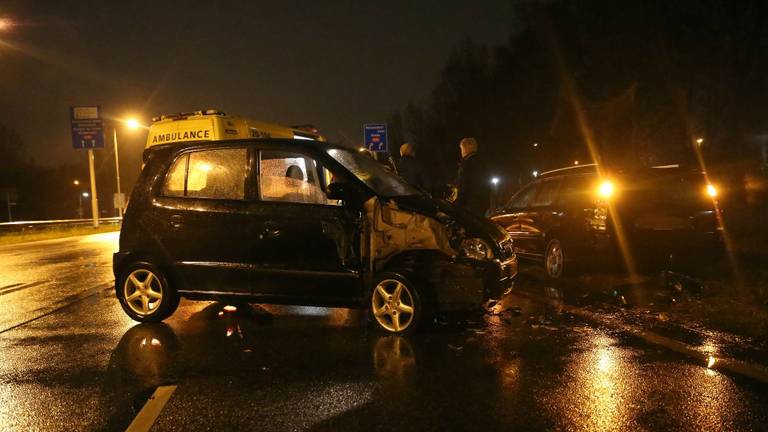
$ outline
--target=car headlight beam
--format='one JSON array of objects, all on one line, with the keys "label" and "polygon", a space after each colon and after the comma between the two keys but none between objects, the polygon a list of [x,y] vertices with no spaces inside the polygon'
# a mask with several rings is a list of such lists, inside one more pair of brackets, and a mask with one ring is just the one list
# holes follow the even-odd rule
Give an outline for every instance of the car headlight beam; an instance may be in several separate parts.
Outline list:
[{"label": "car headlight beam", "polygon": [[716,198],[718,194],[718,190],[717,189],[714,185],[710,184],[707,184],[706,188],[706,192],[708,196],[712,198]]},{"label": "car headlight beam", "polygon": [[600,197],[604,199],[609,199],[614,195],[615,191],[615,187],[613,182],[609,180],[605,180],[600,183],[598,187],[597,192]]}]

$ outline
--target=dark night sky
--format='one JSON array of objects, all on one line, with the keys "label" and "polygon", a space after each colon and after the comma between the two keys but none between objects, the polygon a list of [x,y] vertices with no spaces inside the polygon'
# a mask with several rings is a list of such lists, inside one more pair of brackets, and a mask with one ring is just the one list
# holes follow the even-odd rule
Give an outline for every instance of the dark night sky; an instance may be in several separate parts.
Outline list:
[{"label": "dark night sky", "polygon": [[[0,16],[9,16],[20,24],[0,36],[0,122],[16,129],[27,143],[29,153],[41,162],[71,161],[83,156],[70,148],[68,129],[68,106],[101,104],[105,114],[122,115],[135,112],[147,122],[153,115],[211,107],[221,108],[229,113],[285,124],[313,123],[334,141],[344,135],[358,141],[363,122],[384,120],[389,112],[402,107],[408,100],[427,96],[452,48],[465,37],[491,45],[503,43],[514,28],[511,1],[346,1],[142,2],[91,1],[15,1],[0,3]],[[121,153],[137,161],[143,141],[124,132]]]}]

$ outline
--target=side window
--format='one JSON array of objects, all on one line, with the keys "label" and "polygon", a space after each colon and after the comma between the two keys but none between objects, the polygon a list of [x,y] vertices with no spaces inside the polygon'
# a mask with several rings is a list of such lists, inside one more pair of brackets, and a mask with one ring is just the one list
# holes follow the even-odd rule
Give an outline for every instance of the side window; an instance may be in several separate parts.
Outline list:
[{"label": "side window", "polygon": [[245,199],[245,182],[248,168],[247,149],[243,148],[227,149],[204,150],[187,154],[177,159],[167,175],[163,190],[163,194],[167,196],[183,196],[197,198],[240,200]]},{"label": "side window", "polygon": [[561,183],[559,179],[555,179],[542,182],[539,191],[529,204],[530,207],[543,207],[552,205],[557,200],[557,196],[559,189]]},{"label": "side window", "polygon": [[536,193],[539,189],[540,183],[536,183],[530,184],[513,196],[507,204],[507,208],[512,209],[522,209],[528,206],[532,198]]},{"label": "side window", "polygon": [[185,154],[176,160],[168,172],[162,191],[164,196],[179,197],[183,197],[185,193],[185,182],[189,155]]},{"label": "side window", "polygon": [[560,202],[566,204],[575,204],[584,202],[590,198],[592,190],[591,186],[596,182],[596,177],[589,175],[581,175],[577,176],[571,176],[564,178],[560,193]]},{"label": "side window", "polygon": [[324,191],[330,173],[314,160],[298,153],[275,151],[262,151],[259,164],[259,177],[258,181],[261,200],[270,201],[330,205],[342,205],[337,201],[328,199]]}]

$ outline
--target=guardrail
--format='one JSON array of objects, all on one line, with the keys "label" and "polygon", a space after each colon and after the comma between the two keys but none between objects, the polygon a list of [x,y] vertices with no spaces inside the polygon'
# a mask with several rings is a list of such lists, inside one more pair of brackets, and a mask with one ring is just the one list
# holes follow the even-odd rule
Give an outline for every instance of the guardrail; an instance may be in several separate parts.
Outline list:
[{"label": "guardrail", "polygon": [[[71,228],[91,225],[94,219],[64,219],[62,220],[32,221],[26,221],[8,222],[0,223],[0,234],[9,233],[20,233],[40,231],[57,228]],[[99,218],[99,224],[110,225],[119,224],[123,218],[117,217]]]}]

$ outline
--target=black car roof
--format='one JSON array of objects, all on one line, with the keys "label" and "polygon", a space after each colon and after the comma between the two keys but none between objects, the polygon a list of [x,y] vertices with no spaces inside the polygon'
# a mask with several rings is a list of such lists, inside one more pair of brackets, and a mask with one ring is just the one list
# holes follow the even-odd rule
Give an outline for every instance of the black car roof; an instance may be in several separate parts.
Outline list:
[{"label": "black car roof", "polygon": [[208,141],[195,141],[175,143],[151,146],[144,150],[145,162],[147,154],[159,151],[174,151],[196,148],[205,148],[226,147],[241,145],[245,143],[252,144],[264,143],[267,144],[289,144],[298,149],[317,149],[326,150],[335,148],[342,149],[351,150],[350,148],[327,142],[311,140],[283,138],[247,138],[243,139],[224,140]]},{"label": "black car roof", "polygon": [[593,174],[597,173],[597,164],[584,164],[586,165],[571,166],[552,170],[544,172],[538,175],[537,178],[547,178],[566,175]]}]

